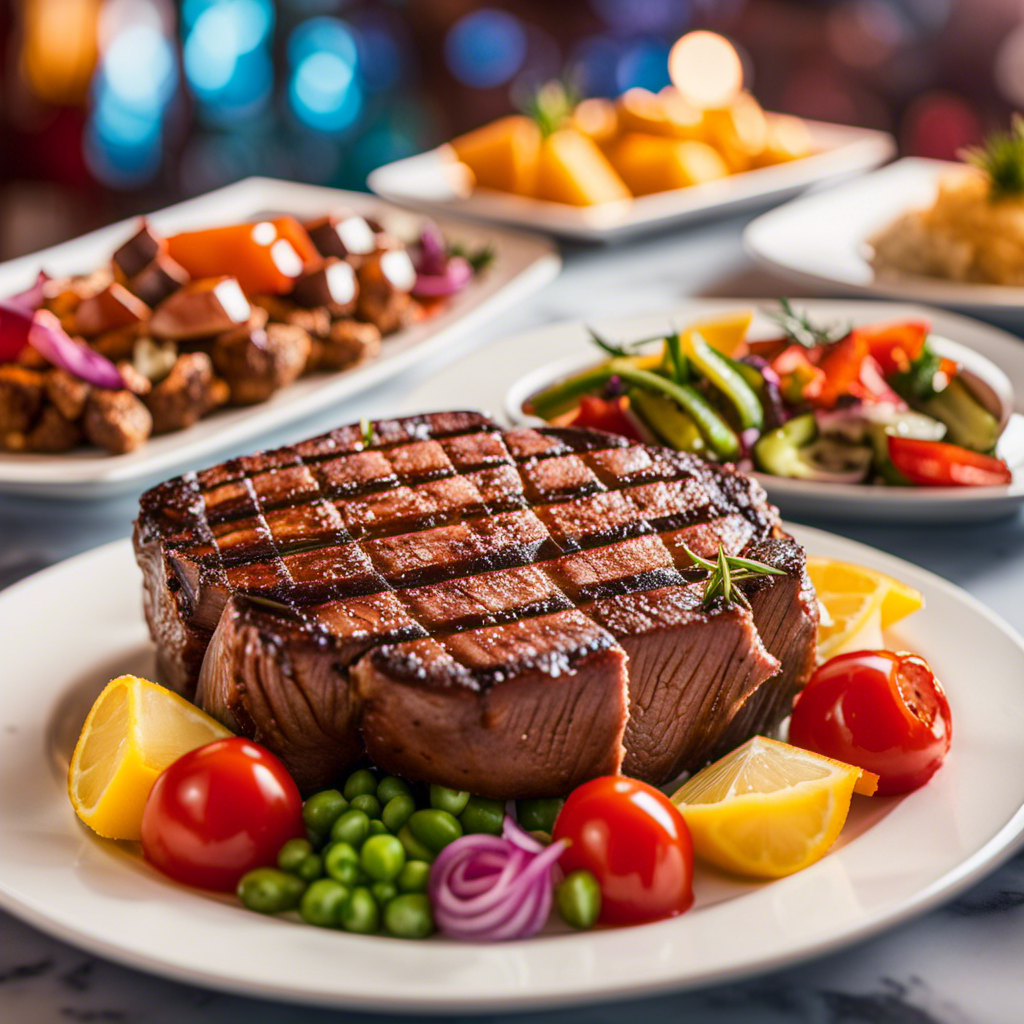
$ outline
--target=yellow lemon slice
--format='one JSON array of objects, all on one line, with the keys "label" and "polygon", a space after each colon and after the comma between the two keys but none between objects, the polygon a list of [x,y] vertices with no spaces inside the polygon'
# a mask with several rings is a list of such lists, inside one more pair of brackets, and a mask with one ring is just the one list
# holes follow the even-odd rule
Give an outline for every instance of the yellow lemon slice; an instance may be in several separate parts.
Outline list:
[{"label": "yellow lemon slice", "polygon": [[70,800],[79,818],[102,836],[115,839],[139,839],[144,804],[158,775],[181,755],[201,745],[231,735],[223,726],[175,693],[139,677],[125,675],[112,680],[98,696],[85,721],[70,763],[68,783]]},{"label": "yellow lemon slice", "polygon": [[837,560],[811,556],[807,561],[808,571],[826,613],[819,631],[819,653],[823,660],[847,651],[882,647],[881,631],[921,608],[925,601],[919,591],[881,572]]},{"label": "yellow lemon slice", "polygon": [[759,735],[695,775],[672,798],[687,822],[697,855],[727,871],[751,877],[774,878],[792,874],[818,861],[835,843],[846,819],[854,790],[873,793],[878,778],[862,769]]},{"label": "yellow lemon slice", "polygon": [[732,355],[739,347],[745,339],[753,317],[753,310],[742,310],[724,314],[691,324],[681,333],[683,340],[692,333],[699,332],[705,341],[712,347],[726,355]]}]

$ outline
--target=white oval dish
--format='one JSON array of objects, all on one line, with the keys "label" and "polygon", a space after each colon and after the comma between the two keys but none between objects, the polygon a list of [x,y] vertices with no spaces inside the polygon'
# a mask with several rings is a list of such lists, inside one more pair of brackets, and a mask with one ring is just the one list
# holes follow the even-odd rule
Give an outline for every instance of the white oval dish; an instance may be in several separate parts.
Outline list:
[{"label": "white oval dish", "polygon": [[[937,351],[959,361],[987,385],[1000,408],[1000,418],[1007,425],[998,449],[1014,471],[1014,481],[1007,486],[976,488],[900,488],[855,484],[828,484],[786,479],[755,472],[774,502],[789,516],[814,516],[873,521],[960,521],[995,518],[1015,512],[1024,502],[1024,370],[1024,345],[1005,332],[951,313],[914,306],[861,302],[799,299],[794,303],[820,321],[862,323],[924,317],[932,321]],[[570,322],[546,327],[503,342],[515,356],[516,367],[534,366],[502,394],[501,407],[511,422],[541,422],[523,412],[522,404],[528,397],[560,377],[598,361],[584,323]],[[675,326],[736,307],[771,306],[762,300],[695,300],[677,310],[651,315],[594,322],[589,325],[616,342],[649,337]],[[770,337],[772,324],[758,313],[751,331]],[[557,361],[548,361],[553,352],[566,353]],[[486,351],[494,359],[494,347]]]},{"label": "white oval dish", "polygon": [[122,672],[152,673],[152,648],[140,610],[138,574],[128,540],[96,549],[37,574],[0,594],[0,635],[7,637],[0,744],[0,905],[29,923],[96,954],[176,979],[248,995],[343,1007],[443,1013],[505,1011],[678,990],[782,967],[860,939],[947,900],[1012,854],[1024,830],[1024,640],[973,598],[931,573],[859,544],[810,528],[792,527],[810,552],[861,563],[895,575],[923,591],[927,608],[903,622],[888,642],[926,654],[946,687],[955,720],[952,753],[929,785],[903,799],[858,799],[838,846],[820,863],[788,879],[765,884],[741,883],[701,868],[695,880],[696,906],[682,917],[645,926],[570,934],[551,933],[523,942],[488,945],[362,937],[248,913],[231,900],[180,887],[151,870],[130,846],[100,840],[76,820],[65,795],[67,758],[88,706],[106,680]]}]

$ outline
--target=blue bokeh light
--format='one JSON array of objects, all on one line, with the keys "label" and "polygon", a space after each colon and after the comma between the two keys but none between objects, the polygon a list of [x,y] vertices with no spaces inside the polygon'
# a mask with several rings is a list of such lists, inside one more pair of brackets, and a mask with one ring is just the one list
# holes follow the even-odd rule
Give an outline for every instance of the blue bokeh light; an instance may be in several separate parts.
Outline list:
[{"label": "blue bokeh light", "polygon": [[312,19],[298,26],[289,39],[286,52],[292,69],[288,89],[289,103],[298,120],[317,131],[334,134],[344,132],[357,122],[364,106],[364,91],[359,75],[358,42],[349,26],[336,18],[322,17]]},{"label": "blue bokeh light", "polygon": [[334,54],[354,69],[358,59],[358,46],[349,25],[338,19],[330,17],[317,17],[309,20],[299,25],[292,33],[288,41],[287,50],[288,60],[294,69],[307,57],[321,51]]},{"label": "blue bokeh light", "polygon": [[492,8],[482,8],[463,17],[452,26],[445,39],[445,57],[452,74],[464,84],[477,88],[492,88],[507,82],[519,71],[525,59],[527,47],[526,33],[520,21],[510,13]]},{"label": "blue bokeh light", "polygon": [[670,84],[670,78],[668,72],[668,59],[669,47],[657,41],[643,40],[634,43],[626,48],[616,65],[616,82],[619,91],[640,87],[655,92]]}]

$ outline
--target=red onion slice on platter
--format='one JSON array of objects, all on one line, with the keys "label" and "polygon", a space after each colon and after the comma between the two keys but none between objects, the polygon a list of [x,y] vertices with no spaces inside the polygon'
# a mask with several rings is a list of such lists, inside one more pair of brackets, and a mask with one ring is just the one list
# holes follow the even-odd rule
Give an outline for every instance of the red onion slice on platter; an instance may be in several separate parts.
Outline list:
[{"label": "red onion slice on platter", "polygon": [[54,314],[47,310],[37,310],[32,319],[28,332],[28,343],[53,365],[97,387],[114,390],[122,389],[124,385],[120,372],[108,359],[88,346],[69,337]]},{"label": "red onion slice on platter", "polygon": [[470,282],[474,275],[472,267],[467,260],[461,257],[453,257],[448,260],[442,273],[429,273],[418,272],[412,290],[414,296],[422,298],[435,298],[449,296],[458,292]]}]

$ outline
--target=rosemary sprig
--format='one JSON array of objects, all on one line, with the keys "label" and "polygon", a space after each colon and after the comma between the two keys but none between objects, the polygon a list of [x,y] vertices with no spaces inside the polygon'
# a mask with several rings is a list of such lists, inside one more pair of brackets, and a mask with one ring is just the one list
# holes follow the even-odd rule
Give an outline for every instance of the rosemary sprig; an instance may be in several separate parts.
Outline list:
[{"label": "rosemary sprig", "polygon": [[365,447],[369,447],[376,443],[378,439],[376,432],[372,423],[369,419],[364,417],[360,421],[360,426],[362,437],[362,442]]},{"label": "rosemary sprig", "polygon": [[713,561],[703,558],[683,544],[683,548],[693,564],[709,572],[706,582],[701,606],[708,609],[719,597],[727,604],[737,603],[749,608],[749,603],[744,593],[735,587],[735,583],[768,575],[779,576],[787,574],[784,570],[756,560],[725,554],[724,546],[720,544],[717,559]]},{"label": "rosemary sprig", "polygon": [[518,90],[513,99],[523,112],[536,122],[545,138],[565,126],[582,97],[577,84],[568,78],[551,80],[531,90]]},{"label": "rosemary sprig", "polygon": [[780,297],[779,302],[782,312],[765,311],[768,318],[775,322],[791,340],[807,348],[812,348],[837,342],[850,333],[850,326],[835,324],[824,326],[814,324],[805,312],[797,312],[787,297]]},{"label": "rosemary sprig", "polygon": [[988,136],[981,146],[964,148],[960,155],[965,161],[981,170],[989,178],[992,200],[1024,195],[1024,117],[1015,113],[1008,131],[994,133]]}]

